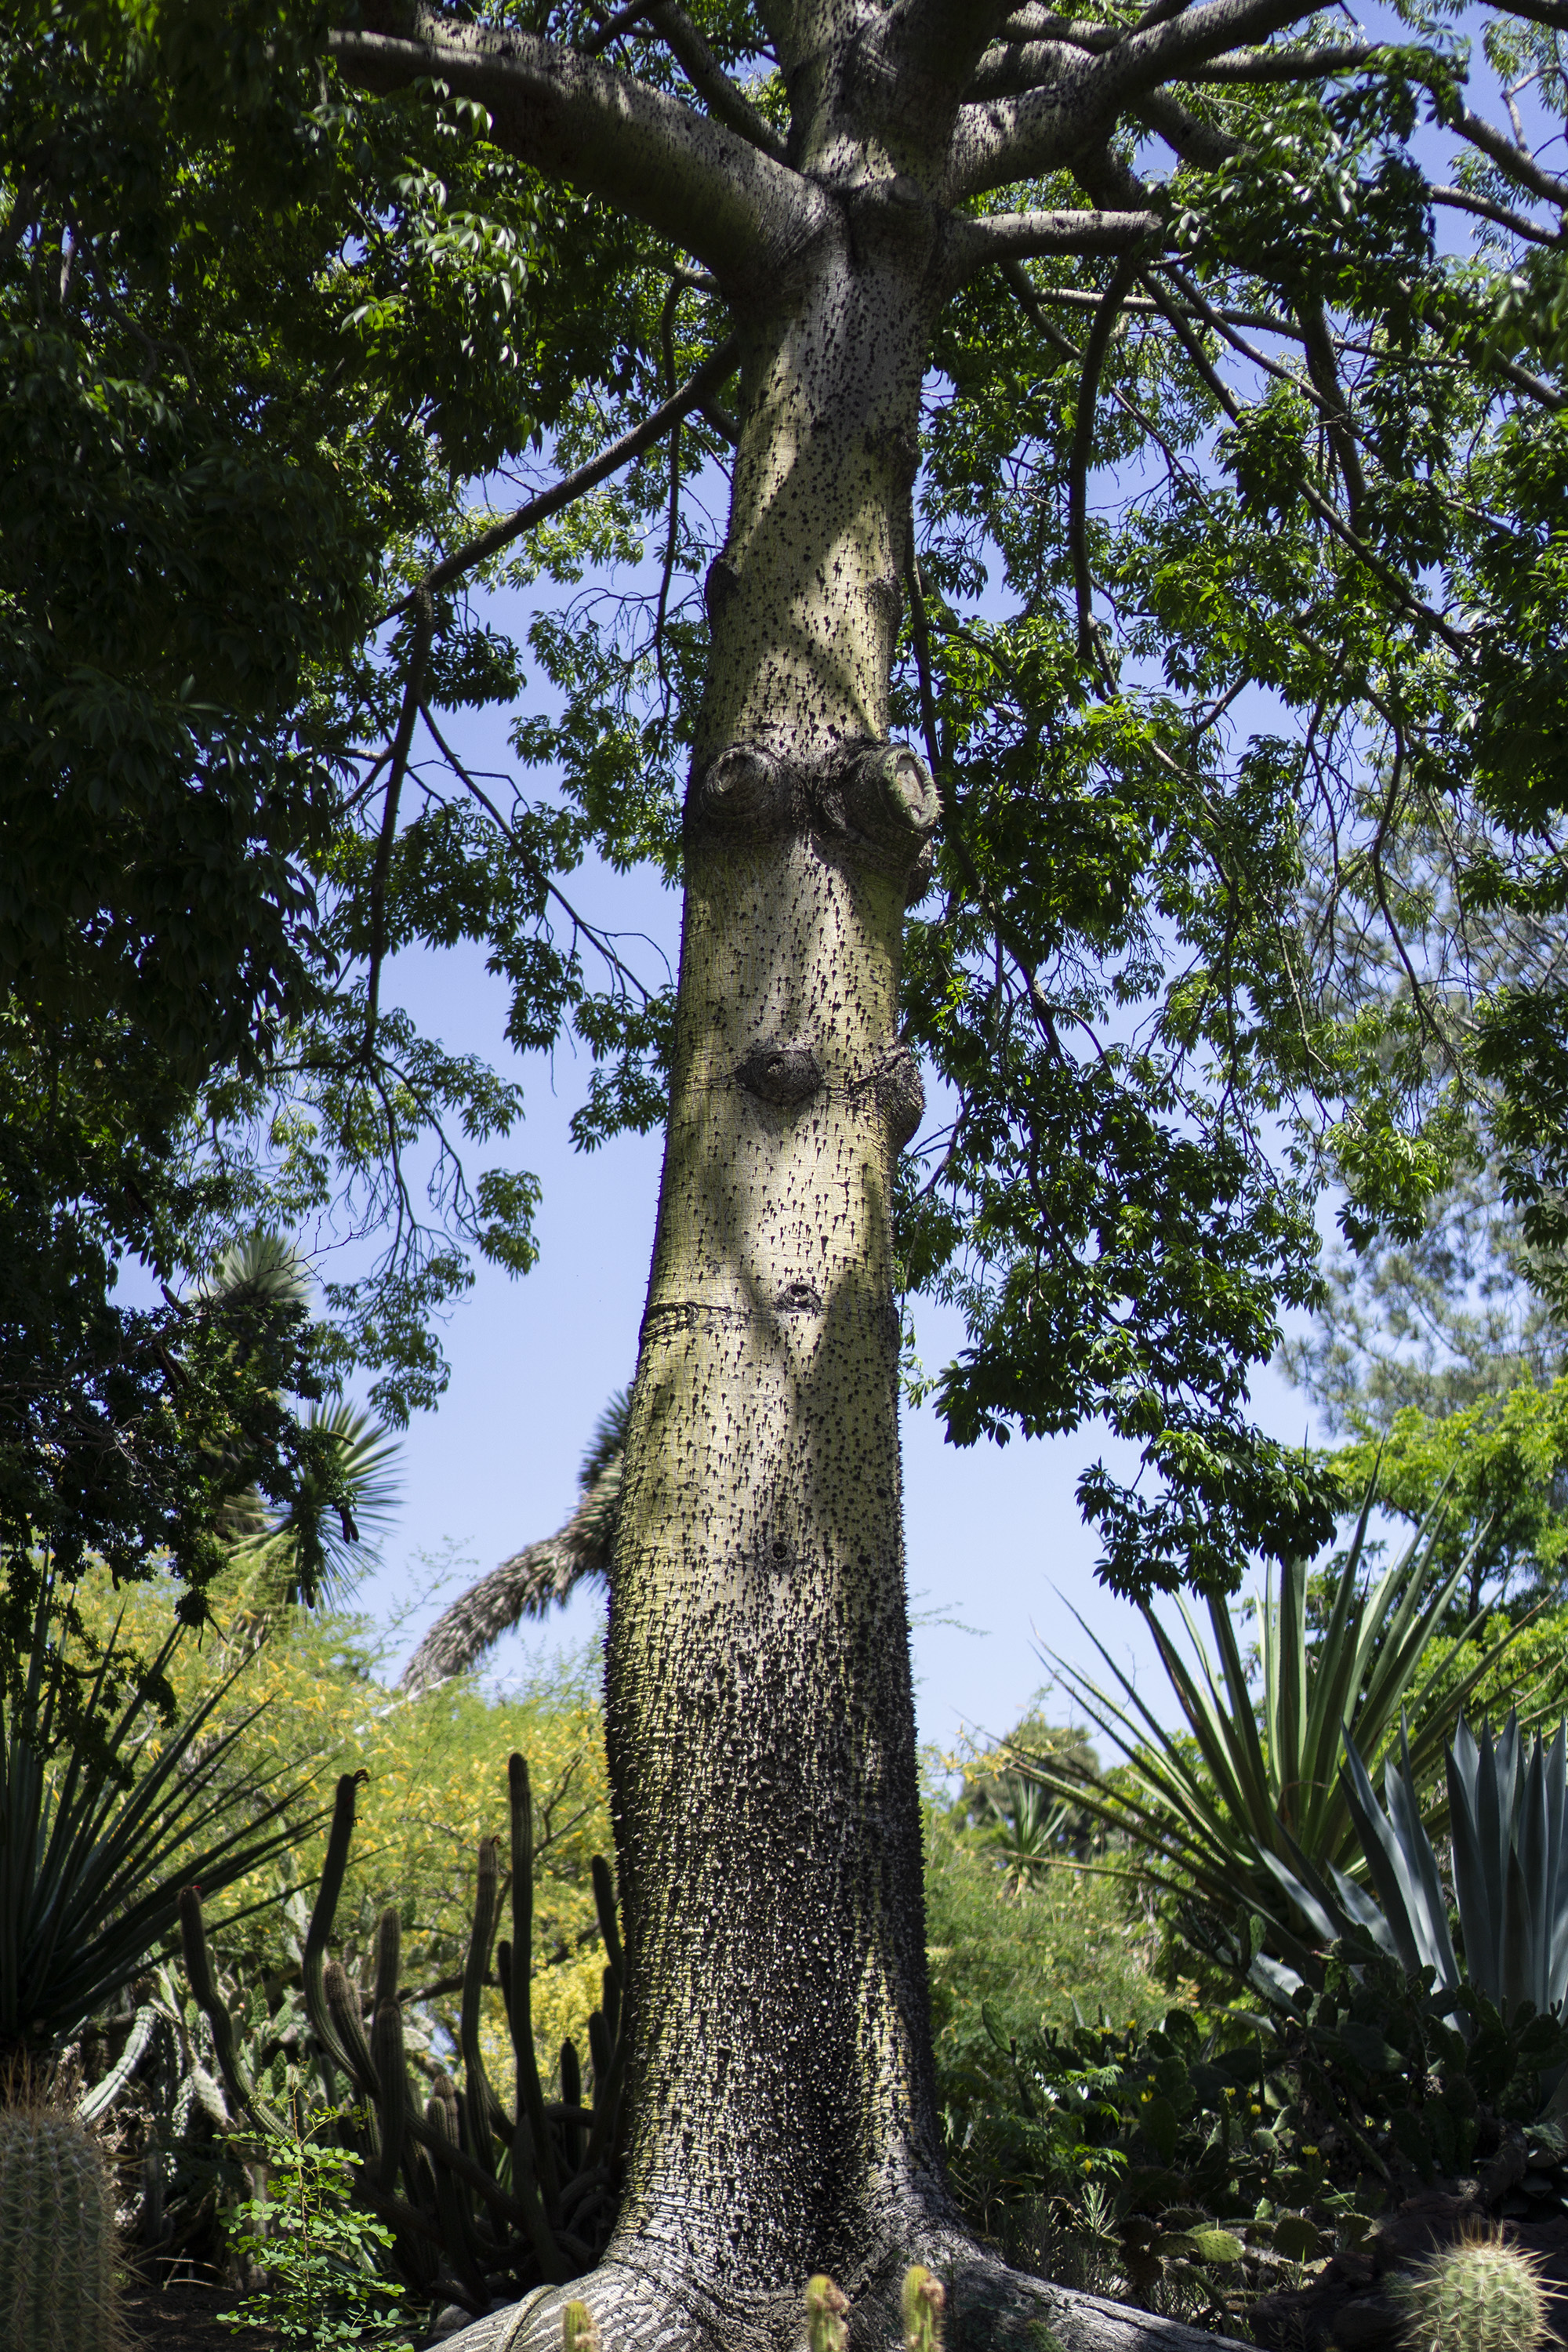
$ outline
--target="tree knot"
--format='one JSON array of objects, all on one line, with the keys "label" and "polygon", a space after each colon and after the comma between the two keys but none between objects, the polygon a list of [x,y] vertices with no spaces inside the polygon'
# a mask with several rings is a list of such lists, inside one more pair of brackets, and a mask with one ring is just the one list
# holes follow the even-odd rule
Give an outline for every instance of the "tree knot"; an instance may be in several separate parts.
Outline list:
[{"label": "tree knot", "polygon": [[940,817],[940,798],[934,782],[918,753],[907,743],[865,740],[845,748],[821,774],[815,797],[819,822],[826,832],[839,836],[887,870],[902,873],[915,866]]}]

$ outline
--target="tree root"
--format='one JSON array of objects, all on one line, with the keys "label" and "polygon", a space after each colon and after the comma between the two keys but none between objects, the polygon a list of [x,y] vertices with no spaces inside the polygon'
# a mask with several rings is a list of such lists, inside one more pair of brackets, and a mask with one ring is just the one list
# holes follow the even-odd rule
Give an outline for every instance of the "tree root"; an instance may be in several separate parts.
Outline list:
[{"label": "tree root", "polygon": [[[1244,2352],[1235,2341],[1124,2305],[1064,2288],[1014,2270],[971,2239],[954,2231],[935,2234],[860,2278],[839,2280],[850,2296],[849,2352],[895,2352],[901,2341],[898,2297],[904,2266],[911,2260],[921,2260],[944,2282],[948,2295],[942,2339],[948,2352]],[[447,2337],[443,2352],[559,2352],[563,2307],[571,2300],[585,2301],[596,2320],[604,2352],[805,2352],[804,2281],[789,2294],[720,2296],[692,2279],[641,2272],[632,2247],[569,2286],[543,2288]]]}]

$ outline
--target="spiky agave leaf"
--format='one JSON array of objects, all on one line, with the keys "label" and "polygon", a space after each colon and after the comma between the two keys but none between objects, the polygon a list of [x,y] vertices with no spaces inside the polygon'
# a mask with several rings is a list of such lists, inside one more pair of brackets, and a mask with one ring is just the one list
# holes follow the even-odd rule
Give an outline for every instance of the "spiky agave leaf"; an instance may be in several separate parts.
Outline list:
[{"label": "spiky agave leaf", "polygon": [[1290,1890],[1328,1883],[1335,1872],[1363,1883],[1372,1868],[1340,1762],[1342,1739],[1348,1730],[1374,1784],[1382,1777],[1408,1708],[1412,1788],[1435,1780],[1447,1739],[1481,1675],[1496,1671],[1498,1648],[1452,1689],[1420,1680],[1422,1662],[1468,1568],[1468,1556],[1447,1576],[1437,1566],[1441,1501],[1398,1559],[1363,1590],[1361,1577],[1375,1480],[1366,1496],[1329,1598],[1328,1621],[1315,1640],[1308,1636],[1305,1564],[1293,1563],[1267,1586],[1258,1623],[1264,1688],[1261,1723],[1234,1623],[1224,1601],[1209,1601],[1212,1656],[1191,1611],[1177,1600],[1193,1654],[1191,1663],[1152,1607],[1142,1609],[1185,1724],[1176,1739],[1100,1642],[1089,1635],[1119,1685],[1120,1697],[1049,1653],[1060,1682],[1121,1759],[1115,1783],[1020,1751],[1015,1769],[1091,1812],[1131,1846],[1130,1872],[1176,1895],[1201,1940],[1200,1908],[1222,1921],[1250,1908],[1268,1924],[1271,1947],[1298,1969],[1311,1964],[1301,1925],[1316,1935],[1319,1924]]},{"label": "spiky agave leaf", "polygon": [[108,1700],[122,1662],[117,1626],[96,1667],[89,1701],[104,1711],[104,1733],[92,1754],[58,1739],[58,1654],[52,1640],[52,1585],[40,1601],[28,1668],[20,1686],[0,1695],[0,2048],[57,2048],[132,1980],[174,1927],[181,1887],[196,1880],[210,1898],[310,1832],[322,1814],[300,1811],[310,1782],[285,1785],[283,1776],[236,1773],[236,1746],[260,1709],[215,1734],[211,1724],[242,1667],[174,1726],[166,1727],[151,1696],[181,1638],[175,1631],[114,1713]]}]

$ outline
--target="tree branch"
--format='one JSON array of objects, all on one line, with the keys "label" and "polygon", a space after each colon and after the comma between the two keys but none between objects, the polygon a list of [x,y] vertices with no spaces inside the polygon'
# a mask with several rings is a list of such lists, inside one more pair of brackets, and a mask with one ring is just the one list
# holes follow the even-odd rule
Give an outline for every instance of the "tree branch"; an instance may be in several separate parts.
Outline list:
[{"label": "tree branch", "polygon": [[1452,119],[1451,126],[1532,194],[1561,209],[1568,209],[1568,182],[1543,169],[1530,153],[1466,107]]},{"label": "tree branch", "polygon": [[434,593],[579,499],[659,440],[694,408],[701,407],[732,371],[738,358],[739,338],[731,335],[688,380],[684,385],[640,424],[595,457],[434,565],[422,583],[387,614],[387,620],[401,614],[421,593]]},{"label": "tree branch", "polygon": [[1065,61],[1049,84],[1017,97],[961,107],[950,151],[945,193],[948,202],[1060,167],[1090,144],[1104,140],[1119,113],[1146,91],[1247,42],[1260,41],[1312,13],[1309,0],[1206,0],[1206,4],[1133,30],[1101,56],[1063,54]]},{"label": "tree branch", "polygon": [[1206,170],[1215,170],[1242,152],[1244,142],[1220,131],[1165,91],[1156,91],[1141,100],[1132,110],[1136,117],[1156,131],[1179,158]]},{"label": "tree branch", "polygon": [[1288,48],[1221,55],[1194,68],[1190,79],[1200,82],[1241,83],[1268,83],[1316,78],[1364,66],[1379,54],[1376,45],[1364,44],[1350,46]]},{"label": "tree branch", "polygon": [[698,28],[674,0],[656,0],[647,12],[648,20],[657,27],[713,117],[767,154],[783,163],[786,156],[786,142],[765,120],[721,66]]},{"label": "tree branch", "polygon": [[[488,109],[494,142],[545,174],[609,201],[704,261],[720,277],[755,289],[757,278],[783,269],[827,228],[833,215],[830,201],[807,180],[724,126],[666,94],[561,45],[517,31],[497,32],[418,12],[412,36],[396,36],[374,29],[332,32],[330,50],[348,81],[382,93],[432,78]],[[366,16],[391,15],[384,0],[367,0]]]},{"label": "tree branch", "polygon": [[1070,455],[1068,540],[1074,577],[1078,615],[1079,660],[1098,656],[1101,667],[1109,671],[1092,607],[1092,583],[1088,548],[1087,520],[1087,486],[1100,376],[1122,302],[1140,272],[1140,255],[1136,252],[1125,255],[1114,270],[1085,343]]},{"label": "tree branch", "polygon": [[978,219],[960,215],[949,221],[944,245],[942,280],[950,290],[984,267],[1005,260],[1047,254],[1088,255],[1125,252],[1160,236],[1165,226],[1160,215],[1152,211],[1084,210],[994,215]]},{"label": "tree branch", "polygon": [[379,987],[386,944],[385,904],[387,884],[397,824],[400,793],[423,690],[424,677],[434,634],[435,610],[427,583],[414,593],[415,622],[403,701],[392,750],[390,769],[384,795],[383,819],[371,880],[370,932],[365,1025],[361,1055],[368,1061],[373,1050],[379,1016]]}]

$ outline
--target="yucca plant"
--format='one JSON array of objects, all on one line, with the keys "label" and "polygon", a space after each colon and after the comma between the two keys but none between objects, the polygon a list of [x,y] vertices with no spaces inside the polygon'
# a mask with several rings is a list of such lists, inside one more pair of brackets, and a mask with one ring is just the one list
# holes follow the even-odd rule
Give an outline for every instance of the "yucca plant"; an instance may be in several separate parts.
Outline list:
[{"label": "yucca plant", "polygon": [[[0,1688],[0,2053],[57,2048],[130,1983],[176,1923],[180,1889],[195,1879],[216,1896],[292,1843],[323,1817],[317,1810],[300,1815],[301,1786],[281,1785],[280,1776],[235,1775],[235,1749],[258,1709],[218,1733],[212,1719],[234,1686],[232,1675],[182,1719],[167,1727],[153,1699],[180,1636],[173,1633],[146,1669],[131,1672],[115,1631],[86,1686],[88,1711],[101,1727],[92,1748],[60,1744],[57,1717],[64,1665],[56,1634],[52,1584],[47,1583],[37,1613],[30,1653],[10,1691]],[[116,1686],[129,1679],[129,1694],[114,1701]]]},{"label": "yucca plant", "polygon": [[1449,1689],[1419,1677],[1424,1658],[1470,1564],[1468,1555],[1445,1576],[1435,1560],[1441,1507],[1430,1514],[1399,1559],[1363,1589],[1367,1525],[1376,1492],[1370,1488],[1328,1597],[1328,1617],[1314,1636],[1308,1632],[1308,1564],[1293,1560],[1267,1582],[1258,1617],[1263,1701],[1258,1708],[1229,1607],[1215,1599],[1207,1604],[1217,1664],[1185,1601],[1176,1601],[1195,1657],[1191,1665],[1152,1608],[1142,1607],[1186,1729],[1175,1738],[1100,1643],[1094,1643],[1124,1694],[1120,1699],[1053,1654],[1051,1662],[1072,1698],[1122,1760],[1111,1780],[1016,1750],[1012,1769],[1090,1812],[1130,1847],[1125,1871],[1177,1896],[1188,1930],[1205,1944],[1215,1940],[1208,1926],[1250,1910],[1264,1919],[1284,1958],[1302,1966],[1309,1951],[1283,1893],[1303,1857],[1313,1874],[1364,1878],[1369,1866],[1339,1763],[1347,1729],[1376,1780],[1407,1713],[1415,1787],[1437,1781],[1445,1744],[1480,1675],[1495,1673],[1500,1647]]}]

